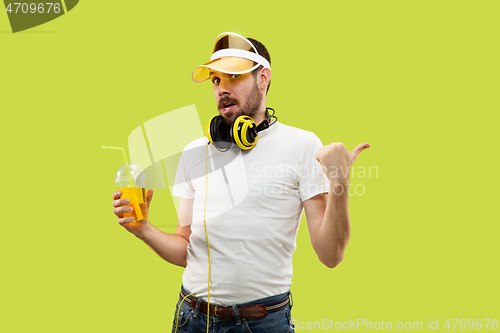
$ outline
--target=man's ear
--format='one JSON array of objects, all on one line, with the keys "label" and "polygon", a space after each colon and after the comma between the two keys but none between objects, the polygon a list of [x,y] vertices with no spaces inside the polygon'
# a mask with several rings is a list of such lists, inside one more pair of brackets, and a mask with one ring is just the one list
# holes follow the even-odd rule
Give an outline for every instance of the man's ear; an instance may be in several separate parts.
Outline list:
[{"label": "man's ear", "polygon": [[261,73],[260,71],[259,78],[260,88],[264,91],[266,91],[267,87],[268,86],[271,79],[271,74],[272,76],[271,70],[267,68],[262,68]]}]

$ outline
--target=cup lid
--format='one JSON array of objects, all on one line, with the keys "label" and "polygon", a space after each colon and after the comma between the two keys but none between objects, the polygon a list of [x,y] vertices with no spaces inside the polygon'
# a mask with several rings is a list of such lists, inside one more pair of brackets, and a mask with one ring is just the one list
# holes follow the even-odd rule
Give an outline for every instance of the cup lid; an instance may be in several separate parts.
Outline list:
[{"label": "cup lid", "polygon": [[137,184],[140,187],[144,187],[146,175],[140,166],[133,164],[129,164],[128,166],[130,174],[127,172],[127,166],[123,165],[119,168],[116,174],[115,183],[128,183],[131,176],[132,182]]}]

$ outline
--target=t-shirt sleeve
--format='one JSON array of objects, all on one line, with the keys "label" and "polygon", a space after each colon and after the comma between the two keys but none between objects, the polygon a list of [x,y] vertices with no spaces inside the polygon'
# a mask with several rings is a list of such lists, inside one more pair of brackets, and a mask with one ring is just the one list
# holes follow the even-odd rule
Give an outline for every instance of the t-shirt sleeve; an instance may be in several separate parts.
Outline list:
[{"label": "t-shirt sleeve", "polygon": [[314,133],[310,132],[304,139],[300,146],[299,151],[298,176],[300,201],[304,201],[315,196],[315,195],[329,192],[329,181],[322,169],[320,163],[316,160],[315,155],[323,145],[321,141]]},{"label": "t-shirt sleeve", "polygon": [[172,192],[172,195],[182,198],[193,199],[195,192],[190,179],[189,174],[190,167],[188,162],[189,158],[187,156],[189,151],[185,148],[182,153],[177,167],[175,181]]}]

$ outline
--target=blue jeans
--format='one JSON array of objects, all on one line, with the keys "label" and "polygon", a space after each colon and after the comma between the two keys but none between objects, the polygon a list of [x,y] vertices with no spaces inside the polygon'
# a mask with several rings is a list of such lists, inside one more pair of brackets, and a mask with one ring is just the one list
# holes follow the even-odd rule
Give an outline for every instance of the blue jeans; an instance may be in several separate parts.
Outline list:
[{"label": "blue jeans", "polygon": [[[291,316],[291,303],[279,311],[268,313],[266,317],[262,319],[226,319],[218,318],[210,314],[209,325],[209,332],[214,333],[230,333],[235,332],[258,333],[266,332],[279,333],[284,333],[295,332],[292,327]],[[207,331],[207,314],[199,311],[197,308],[192,307],[189,298],[186,298],[181,306],[182,298],[179,298],[176,307],[172,330],[172,333],[176,332],[177,314],[178,318],[177,333],[191,332],[202,333]],[[267,306],[279,303],[287,299],[290,293],[289,292],[241,304],[235,305],[238,307],[244,307],[256,304],[263,304]],[[191,293],[182,286],[182,290],[185,295]],[[180,309],[178,313],[179,305]]]}]

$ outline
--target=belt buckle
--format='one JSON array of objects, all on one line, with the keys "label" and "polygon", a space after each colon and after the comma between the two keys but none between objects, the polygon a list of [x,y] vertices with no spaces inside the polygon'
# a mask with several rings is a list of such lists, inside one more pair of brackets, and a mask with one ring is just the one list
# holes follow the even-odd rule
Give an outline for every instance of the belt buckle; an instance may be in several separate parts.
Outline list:
[{"label": "belt buckle", "polygon": [[218,313],[217,309],[221,306],[216,305],[214,309],[214,315],[218,318],[220,318],[218,314]]}]

